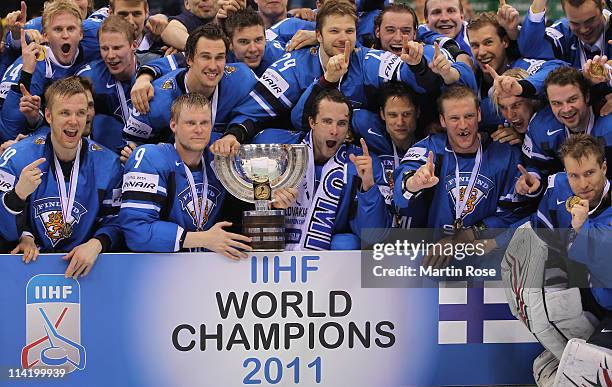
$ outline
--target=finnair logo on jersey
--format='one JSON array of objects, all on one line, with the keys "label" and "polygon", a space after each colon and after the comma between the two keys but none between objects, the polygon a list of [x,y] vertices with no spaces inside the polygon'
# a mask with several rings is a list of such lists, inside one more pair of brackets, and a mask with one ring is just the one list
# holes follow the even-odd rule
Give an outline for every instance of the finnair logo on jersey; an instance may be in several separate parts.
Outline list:
[{"label": "finnair logo on jersey", "polygon": [[86,362],[86,349],[81,345],[80,322],[80,285],[78,281],[70,278],[66,279],[63,275],[41,274],[31,278],[26,287],[26,345],[22,348],[21,359],[21,365],[23,369],[34,368],[51,368],[64,369],[67,373],[84,369]]},{"label": "finnair logo on jersey", "polygon": [[439,311],[438,344],[485,344],[538,342],[523,324],[512,315],[506,301],[504,289],[485,286],[478,288],[456,287],[450,288],[441,282],[439,290]]},{"label": "finnair logo on jersey", "polygon": [[[33,203],[34,207],[34,216],[40,220],[45,231],[45,236],[49,239],[53,246],[56,246],[58,242],[66,237],[62,232],[65,220],[63,215],[59,197],[51,197],[37,200]],[[88,211],[83,205],[76,201],[75,201],[72,210],[72,216],[74,219],[72,223],[71,222],[73,230],[80,221],[81,217]]]}]

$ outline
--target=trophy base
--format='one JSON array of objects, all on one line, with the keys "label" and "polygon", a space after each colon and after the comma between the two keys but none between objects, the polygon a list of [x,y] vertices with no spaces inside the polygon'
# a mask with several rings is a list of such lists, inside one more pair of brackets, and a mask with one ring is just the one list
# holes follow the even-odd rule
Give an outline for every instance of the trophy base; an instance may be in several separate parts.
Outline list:
[{"label": "trophy base", "polygon": [[285,227],[284,210],[270,210],[260,211],[256,210],[254,211],[244,211],[242,225],[243,235],[252,238],[251,246],[254,251],[284,251],[285,247]]}]

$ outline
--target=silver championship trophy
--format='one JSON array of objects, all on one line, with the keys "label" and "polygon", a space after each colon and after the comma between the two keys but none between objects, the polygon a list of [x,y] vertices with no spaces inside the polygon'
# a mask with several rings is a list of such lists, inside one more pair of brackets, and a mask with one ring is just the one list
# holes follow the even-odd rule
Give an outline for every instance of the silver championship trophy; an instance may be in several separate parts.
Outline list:
[{"label": "silver championship trophy", "polygon": [[284,210],[271,210],[272,194],[276,189],[297,187],[303,178],[308,164],[308,150],[306,145],[274,144],[251,144],[241,146],[236,157],[215,156],[215,166],[219,180],[232,195],[241,200],[255,204],[255,211],[243,211],[243,234],[252,239],[252,247],[254,251],[283,251],[285,247],[285,233]]}]

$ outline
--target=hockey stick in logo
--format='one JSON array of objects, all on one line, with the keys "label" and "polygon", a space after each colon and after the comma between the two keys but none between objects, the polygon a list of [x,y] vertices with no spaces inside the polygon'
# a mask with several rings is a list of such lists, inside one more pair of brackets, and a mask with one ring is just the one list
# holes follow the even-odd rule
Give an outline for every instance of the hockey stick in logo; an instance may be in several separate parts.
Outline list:
[{"label": "hockey stick in logo", "polygon": [[[50,346],[41,351],[41,361],[46,364],[52,366],[60,366],[68,362],[80,370],[84,369],[85,365],[85,348],[79,344],[59,334],[44,312],[43,308],[38,308],[45,321],[45,331],[47,332],[47,336],[49,340]],[[75,348],[79,354],[79,360],[78,365],[65,354],[66,350],[62,347],[55,346],[54,339],[61,341]],[[57,352],[62,352],[63,356],[59,357],[52,355]],[[46,355],[49,350],[50,354]]]},{"label": "hockey stick in logo", "polygon": [[[38,363],[40,359],[34,361],[29,365],[28,362],[29,351],[43,342],[48,339],[48,335],[41,338],[24,347],[22,351],[22,368],[27,369],[31,368]],[[55,328],[59,327],[64,317],[69,308],[65,307],[55,323]]]}]

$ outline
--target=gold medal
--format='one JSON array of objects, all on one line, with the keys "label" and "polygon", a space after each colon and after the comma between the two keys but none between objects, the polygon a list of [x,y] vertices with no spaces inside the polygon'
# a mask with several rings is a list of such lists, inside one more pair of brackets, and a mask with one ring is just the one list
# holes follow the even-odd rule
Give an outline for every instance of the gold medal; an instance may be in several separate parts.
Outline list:
[{"label": "gold medal", "polygon": [[38,52],[36,55],[36,61],[44,61],[46,57],[46,50],[45,46],[41,45],[38,45]]},{"label": "gold medal", "polygon": [[604,67],[600,64],[595,62],[592,62],[590,68],[590,74],[594,77],[600,78],[605,76],[605,71]]},{"label": "gold medal", "polygon": [[577,196],[570,196],[566,201],[566,208],[568,212],[571,212],[572,208],[582,200]]},{"label": "gold medal", "polygon": [[62,236],[65,238],[69,238],[71,237],[73,228],[71,224],[67,223],[64,223],[61,230]]}]

